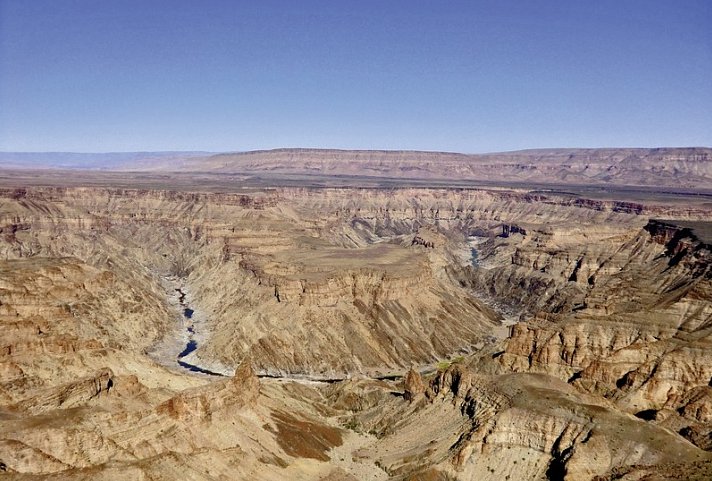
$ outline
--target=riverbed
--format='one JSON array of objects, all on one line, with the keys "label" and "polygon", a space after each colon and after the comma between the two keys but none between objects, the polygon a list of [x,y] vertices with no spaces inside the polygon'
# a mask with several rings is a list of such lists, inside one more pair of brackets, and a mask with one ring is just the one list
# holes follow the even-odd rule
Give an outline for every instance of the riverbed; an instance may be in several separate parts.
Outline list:
[{"label": "riverbed", "polygon": [[187,342],[184,348],[177,356],[176,362],[179,366],[192,372],[196,372],[212,376],[224,376],[224,374],[218,373],[191,363],[186,362],[184,359],[192,353],[198,348],[198,341],[195,339],[196,335],[195,326],[193,322],[193,316],[195,312],[187,303],[186,294],[182,288],[175,288],[182,311],[185,323],[187,324],[186,331],[188,338]]},{"label": "riverbed", "polygon": [[167,301],[175,313],[175,326],[147,353],[162,365],[170,369],[193,374],[198,376],[215,377],[232,375],[235,370],[228,367],[211,364],[206,367],[196,355],[196,352],[201,343],[206,342],[208,329],[206,318],[199,311],[195,310],[190,302],[191,298],[190,292],[182,279],[175,277],[161,277],[162,284],[166,292]]}]

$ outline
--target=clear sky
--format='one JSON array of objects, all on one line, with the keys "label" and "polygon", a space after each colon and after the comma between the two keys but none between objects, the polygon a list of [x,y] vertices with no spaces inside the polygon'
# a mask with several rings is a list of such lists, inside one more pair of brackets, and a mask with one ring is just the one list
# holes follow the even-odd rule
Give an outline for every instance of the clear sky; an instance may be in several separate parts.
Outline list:
[{"label": "clear sky", "polygon": [[439,150],[481,152],[546,147],[659,146],[712,146],[712,0],[517,0],[466,1],[328,0],[323,1],[113,0],[0,0],[0,151],[29,151],[242,150],[283,147],[312,147]]}]

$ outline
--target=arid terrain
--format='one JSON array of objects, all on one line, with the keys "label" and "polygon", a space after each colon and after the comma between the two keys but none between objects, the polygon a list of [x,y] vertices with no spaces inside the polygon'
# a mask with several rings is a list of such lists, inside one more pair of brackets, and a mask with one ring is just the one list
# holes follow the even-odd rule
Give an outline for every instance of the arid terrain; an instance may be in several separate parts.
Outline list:
[{"label": "arid terrain", "polygon": [[31,167],[8,155],[0,172],[0,480],[425,480],[712,480],[712,148],[683,149],[572,149],[472,156],[434,153],[293,150],[211,155],[196,153],[116,158],[109,171],[91,170],[96,165],[39,159]]},{"label": "arid terrain", "polygon": [[521,184],[527,189],[536,184],[663,187],[681,189],[687,188],[710,191],[712,187],[712,148],[693,147],[689,148],[563,149],[545,149],[483,154],[465,154],[446,152],[305,149],[280,149],[232,153],[168,152],[90,154],[0,153],[0,166],[17,169],[66,168],[162,173],[187,172],[205,174],[240,175],[244,178],[267,178],[271,181],[297,178],[300,184],[328,177],[360,179],[360,184],[367,181],[397,180],[399,186],[403,182],[424,184],[462,182]]}]

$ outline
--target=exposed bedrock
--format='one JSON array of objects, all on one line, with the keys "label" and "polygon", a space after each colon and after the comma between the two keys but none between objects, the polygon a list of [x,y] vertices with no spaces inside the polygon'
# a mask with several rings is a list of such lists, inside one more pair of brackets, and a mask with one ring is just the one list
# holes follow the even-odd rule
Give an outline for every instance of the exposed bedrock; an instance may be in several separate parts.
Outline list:
[{"label": "exposed bedrock", "polygon": [[[246,356],[251,356],[258,370],[275,373],[343,374],[347,372],[403,370],[414,363],[427,363],[483,343],[498,317],[475,298],[449,273],[454,251],[472,230],[500,234],[506,225],[511,239],[531,230],[527,222],[565,222],[575,217],[622,224],[637,218],[617,208],[615,202],[601,202],[594,208],[572,204],[570,199],[506,192],[426,190],[374,191],[285,189],[248,195],[183,193],[113,189],[47,189],[28,189],[20,198],[9,193],[1,217],[3,225],[23,226],[9,229],[1,254],[16,261],[69,257],[102,275],[128,281],[126,288],[115,286],[114,294],[133,296],[137,301],[150,291],[152,298],[133,307],[106,298],[113,307],[104,317],[123,320],[105,325],[120,329],[128,327],[124,319],[137,319],[122,339],[131,334],[144,343],[152,343],[172,321],[169,307],[161,299],[161,275],[184,277],[198,315],[207,321],[212,342],[202,342],[194,356],[209,367],[232,369]],[[412,242],[415,237],[423,239],[424,245]],[[149,305],[151,314],[140,318]]]},{"label": "exposed bedrock", "polygon": [[[196,296],[203,298],[202,309],[212,321],[214,328],[210,343],[199,355],[215,358],[228,365],[248,353],[258,369],[273,373],[310,373],[327,377],[342,377],[350,372],[402,369],[412,363],[427,363],[483,341],[496,321],[495,314],[447,278],[437,279],[429,270],[437,262],[407,248],[388,246],[384,253],[375,252],[361,260],[349,258],[349,252],[334,253],[346,259],[320,259],[316,261],[326,272],[302,268],[298,279],[290,278],[289,273],[270,274],[260,277],[235,269],[229,264],[217,265],[203,275],[191,277]],[[375,268],[359,267],[343,272],[343,263],[366,262],[366,258],[374,261]],[[379,261],[384,263],[381,269],[376,265]]]},{"label": "exposed bedrock", "polygon": [[410,373],[404,387],[406,399],[375,397],[376,387],[365,382],[343,386],[333,406],[351,410],[350,423],[366,431],[377,433],[378,441],[358,453],[362,456],[374,456],[378,463],[392,478],[401,480],[426,478],[437,473],[444,479],[523,479],[590,480],[598,476],[607,476],[614,468],[651,466],[674,462],[681,463],[710,462],[711,456],[671,431],[618,411],[599,396],[579,392],[576,388],[548,375],[524,373],[508,374],[484,374],[482,365],[457,363],[436,373],[425,386],[425,396],[419,393],[421,388],[416,375]]},{"label": "exposed bedrock", "polygon": [[[11,479],[232,479],[373,479],[377,480],[632,479],[654,473],[704,474],[710,465],[712,398],[710,243],[704,229],[709,208],[580,199],[572,196],[512,191],[417,189],[277,189],[245,194],[178,193],[115,189],[35,189],[0,196],[0,466]],[[185,361],[226,375],[210,377],[174,366],[189,334],[198,347]],[[309,376],[329,381],[260,378],[260,374]]]},{"label": "exposed bedrock", "polygon": [[[125,331],[110,337],[120,343],[155,342],[172,321],[159,278],[164,274],[185,278],[194,306],[210,328],[211,342],[202,342],[194,356],[209,366],[230,370],[249,354],[259,371],[275,373],[306,373],[329,376],[355,371],[400,370],[467,350],[486,341],[498,316],[470,294],[472,287],[501,303],[513,302],[528,312],[571,312],[611,315],[611,284],[628,282],[619,272],[632,254],[642,263],[662,254],[633,233],[646,223],[640,212],[664,215],[676,209],[670,206],[631,206],[615,201],[595,201],[517,192],[421,190],[282,189],[251,194],[203,194],[115,189],[28,189],[20,197],[8,191],[0,217],[6,237],[0,248],[4,257],[30,260],[72,257],[82,269],[96,271],[97,278],[126,282],[126,287],[114,286],[99,309],[113,308],[103,318],[122,317],[122,322],[101,325]],[[488,240],[478,246],[482,267],[467,275],[452,268],[455,251],[471,233]],[[684,239],[677,239],[669,258],[674,262],[686,250]],[[71,300],[65,303],[75,316],[82,316],[82,303]],[[629,311],[645,299],[629,295]],[[118,305],[116,295],[130,298]],[[21,329],[36,329],[25,322]]]},{"label": "exposed bedrock", "polygon": [[580,308],[563,309],[549,305],[549,312],[542,311],[513,327],[503,353],[497,359],[511,370],[548,373],[587,391],[601,394],[629,412],[679,428],[687,423],[709,422],[706,414],[712,407],[706,391],[712,379],[712,251],[691,228],[651,221],[644,229],[622,245],[605,261],[610,272],[583,290]]},{"label": "exposed bedrock", "polygon": [[177,419],[196,421],[204,420],[216,412],[229,408],[254,407],[259,394],[260,386],[259,380],[256,376],[249,359],[245,359],[236,371],[234,376],[230,380],[216,382],[209,385],[181,391],[178,395],[172,397],[158,406],[156,411],[160,414],[166,414]]}]

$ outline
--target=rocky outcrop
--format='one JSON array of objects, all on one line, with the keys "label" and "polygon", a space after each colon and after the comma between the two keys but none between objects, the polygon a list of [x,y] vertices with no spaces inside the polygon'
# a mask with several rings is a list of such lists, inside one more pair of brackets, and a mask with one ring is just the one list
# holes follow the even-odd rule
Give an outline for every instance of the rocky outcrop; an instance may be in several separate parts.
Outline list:
[{"label": "rocky outcrop", "polygon": [[[129,189],[27,189],[0,197],[0,326],[4,335],[0,344],[0,460],[9,472],[69,479],[166,479],[285,479],[334,477],[416,479],[586,479],[643,472],[674,462],[690,467],[707,461],[709,445],[712,311],[708,251],[700,226],[670,220],[645,228],[648,216],[705,219],[709,208],[580,198],[548,192],[429,189],[279,189],[228,194]],[[208,376],[178,370],[174,358],[185,346],[186,331],[198,346],[185,360],[226,374],[239,365],[233,377]],[[326,381],[256,378],[260,375],[306,374]],[[178,282],[192,318],[182,318]],[[502,318],[513,324],[507,340]],[[157,341],[175,350],[153,349]],[[474,247],[479,263],[470,262]]]},{"label": "rocky outcrop", "polygon": [[428,248],[433,248],[435,247],[434,242],[426,240],[425,239],[421,237],[416,235],[412,240],[411,242],[411,246],[417,245],[422,246]]},{"label": "rocky outcrop", "polygon": [[412,368],[406,374],[404,382],[404,397],[407,401],[412,402],[416,401],[424,394],[426,389],[422,377],[419,372]]},{"label": "rocky outcrop", "polygon": [[21,410],[36,414],[55,409],[67,409],[82,406],[89,402],[111,395],[112,391],[117,384],[117,380],[110,368],[105,368],[98,371],[93,375],[62,385],[53,387],[43,390],[31,397],[22,400],[17,406]]},{"label": "rocky outcrop", "polygon": [[686,418],[708,425],[712,424],[712,386],[699,386],[688,391],[679,399],[673,404],[678,406],[678,412]]},{"label": "rocky outcrop", "polygon": [[185,421],[203,421],[208,420],[215,414],[225,409],[247,408],[253,407],[259,395],[260,383],[252,367],[250,360],[244,360],[238,368],[234,376],[229,380],[217,382],[205,387],[185,390],[161,404],[157,408],[155,412]]},{"label": "rocky outcrop", "polygon": [[520,234],[526,236],[527,232],[525,228],[515,225],[502,224],[502,230],[501,237],[508,237],[513,234]]},{"label": "rocky outcrop", "polygon": [[249,358],[243,360],[230,381],[232,384],[233,389],[239,392],[240,400],[247,406],[253,406],[259,396],[260,388],[260,382],[253,368],[252,362]]},{"label": "rocky outcrop", "polygon": [[699,422],[708,423],[709,397],[705,394],[712,375],[711,339],[709,330],[712,308],[708,300],[712,291],[712,260],[710,248],[694,231],[703,232],[709,224],[674,225],[670,222],[650,221],[639,234],[616,249],[616,253],[606,261],[610,274],[595,273],[595,282],[584,290],[583,309],[559,310],[558,314],[542,313],[513,327],[504,352],[497,360],[514,371],[542,372],[553,375],[587,391],[601,394],[632,414],[654,413],[643,418],[659,419],[653,414],[663,408]]},{"label": "rocky outcrop", "polygon": [[452,479],[533,479],[588,480],[609,474],[612,466],[630,468],[676,462],[692,463],[707,458],[705,454],[671,431],[621,413],[601,402],[550,376],[527,374],[487,374],[480,371],[486,366],[484,357],[472,365],[457,363],[436,373],[429,382],[425,401],[417,403],[383,400],[374,407],[358,413],[356,421],[373,430],[369,421],[377,410],[390,419],[377,444],[362,455],[379,455],[379,464],[392,476],[404,479],[416,478],[428,469],[447,474]]}]

